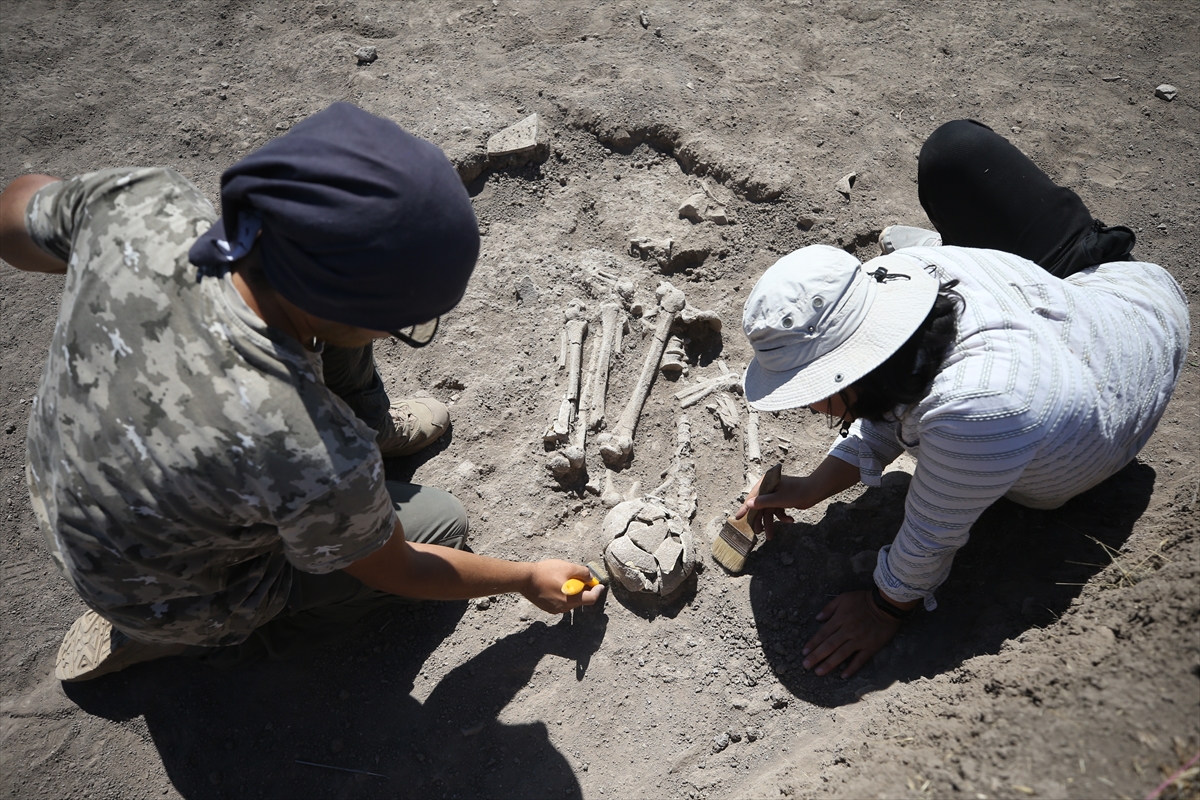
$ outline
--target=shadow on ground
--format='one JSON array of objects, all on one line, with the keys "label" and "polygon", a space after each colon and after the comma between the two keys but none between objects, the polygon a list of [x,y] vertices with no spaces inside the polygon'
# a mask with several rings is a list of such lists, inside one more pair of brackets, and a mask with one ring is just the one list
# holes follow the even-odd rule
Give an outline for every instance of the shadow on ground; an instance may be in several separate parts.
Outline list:
[{"label": "shadow on ground", "polygon": [[762,546],[749,561],[751,603],[765,657],[791,694],[816,705],[831,707],[855,702],[862,693],[952,670],[973,656],[998,652],[1003,642],[1032,627],[1044,627],[1064,612],[1088,580],[1111,562],[1105,547],[1119,549],[1148,505],[1155,479],[1154,469],[1136,461],[1105,482],[1053,511],[1030,510],[1003,499],[987,510],[974,527],[969,544],[958,553],[950,577],[937,594],[939,608],[933,613],[918,611],[896,638],[856,675],[845,681],[833,674],[821,678],[801,667],[803,645],[820,628],[814,617],[828,600],[842,592],[870,587],[877,549],[890,541],[901,523],[909,476],[902,473],[885,474],[883,487],[867,491],[852,503],[833,503],[819,523],[785,526],[783,536]]},{"label": "shadow on ground", "polygon": [[[542,656],[554,655],[576,661],[578,679],[603,639],[608,618],[601,613],[574,613],[553,626],[537,623],[497,641],[470,660],[451,669],[422,704],[412,693],[422,667],[462,618],[466,603],[427,604],[397,607],[371,615],[348,634],[345,642],[290,661],[258,664],[236,671],[219,671],[181,658],[136,667],[92,683],[63,685],[69,697],[86,712],[117,721],[143,716],[173,786],[186,798],[556,797],[581,797],[581,790],[565,757],[551,746],[544,723],[505,725],[495,717],[529,681]],[[383,775],[376,777],[296,764],[297,759]]]}]

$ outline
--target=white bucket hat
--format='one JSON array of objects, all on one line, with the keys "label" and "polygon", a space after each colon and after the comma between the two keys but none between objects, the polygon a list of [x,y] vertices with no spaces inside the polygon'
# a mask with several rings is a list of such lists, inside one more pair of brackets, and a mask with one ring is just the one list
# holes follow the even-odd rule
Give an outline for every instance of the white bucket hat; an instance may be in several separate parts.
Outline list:
[{"label": "white bucket hat", "polygon": [[838,393],[873,370],[899,349],[931,311],[940,282],[912,259],[897,253],[873,259],[866,266],[842,249],[826,245],[811,245],[784,256],[765,272],[749,295],[744,307],[743,328],[756,353],[743,378],[745,394],[750,406],[761,411],[775,411],[808,405]]}]

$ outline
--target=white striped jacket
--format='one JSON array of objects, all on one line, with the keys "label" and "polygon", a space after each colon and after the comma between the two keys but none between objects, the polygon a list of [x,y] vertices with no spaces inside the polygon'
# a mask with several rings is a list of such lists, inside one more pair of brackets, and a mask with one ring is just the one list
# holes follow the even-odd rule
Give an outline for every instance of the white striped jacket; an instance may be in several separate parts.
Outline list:
[{"label": "white striped jacket", "polygon": [[897,601],[923,598],[928,609],[937,607],[932,592],[947,578],[955,552],[967,542],[971,526],[985,509],[1002,496],[1031,508],[1052,509],[1108,478],[1130,462],[1147,441],[1163,413],[1185,363],[1189,330],[1187,302],[1177,282],[1161,266],[1136,261],[1098,265],[1062,281],[1021,257],[996,251],[951,247],[905,249],[898,253],[931,270],[944,282],[955,278],[964,301],[955,342],[927,396],[917,404],[896,409],[897,423],[853,422],[849,437],[836,442],[829,453],[859,467],[864,484],[878,486],[883,467],[907,449],[918,460],[906,500],[905,519],[892,544],[881,549],[874,577],[878,586]]}]

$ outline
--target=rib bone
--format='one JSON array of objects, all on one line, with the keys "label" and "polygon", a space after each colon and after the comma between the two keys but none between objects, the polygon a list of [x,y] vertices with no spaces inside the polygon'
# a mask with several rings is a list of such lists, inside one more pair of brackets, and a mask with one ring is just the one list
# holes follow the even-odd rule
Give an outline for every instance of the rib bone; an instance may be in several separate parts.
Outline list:
[{"label": "rib bone", "polygon": [[632,455],[632,439],[644,402],[648,396],[674,320],[686,303],[683,292],[664,282],[658,287],[659,303],[663,312],[660,316],[653,340],[648,348],[639,379],[614,431],[610,434],[603,434],[598,438],[602,459],[611,468],[624,464]]}]

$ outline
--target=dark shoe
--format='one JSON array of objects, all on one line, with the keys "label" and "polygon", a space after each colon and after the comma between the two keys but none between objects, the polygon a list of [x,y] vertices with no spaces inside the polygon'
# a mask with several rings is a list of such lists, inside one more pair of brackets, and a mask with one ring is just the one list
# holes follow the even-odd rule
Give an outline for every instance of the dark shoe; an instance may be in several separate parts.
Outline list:
[{"label": "dark shoe", "polygon": [[112,626],[106,619],[89,610],[75,621],[61,644],[56,663],[56,677],[63,682],[85,681],[107,674],[119,671],[134,664],[181,654],[187,649],[185,645],[159,645],[142,643],[132,639]]},{"label": "dark shoe", "polygon": [[380,436],[378,444],[382,457],[387,458],[410,455],[430,445],[442,436],[449,429],[450,417],[448,408],[441,402],[431,398],[408,399],[393,403],[389,411],[393,428],[391,433]]}]

